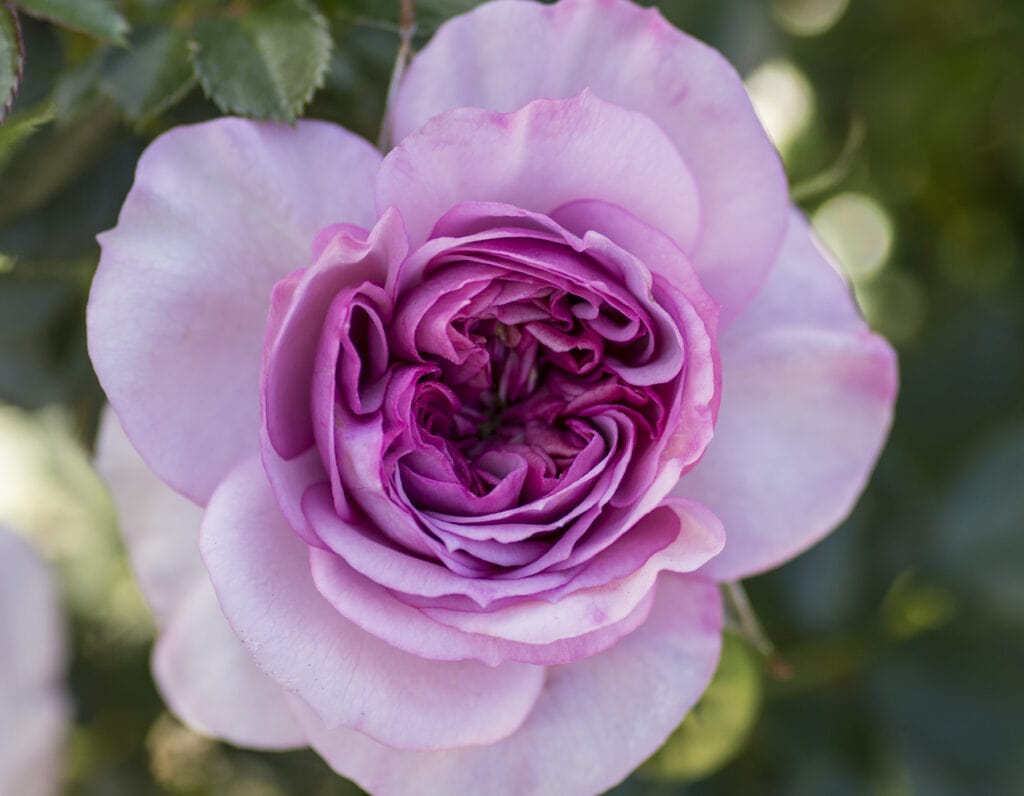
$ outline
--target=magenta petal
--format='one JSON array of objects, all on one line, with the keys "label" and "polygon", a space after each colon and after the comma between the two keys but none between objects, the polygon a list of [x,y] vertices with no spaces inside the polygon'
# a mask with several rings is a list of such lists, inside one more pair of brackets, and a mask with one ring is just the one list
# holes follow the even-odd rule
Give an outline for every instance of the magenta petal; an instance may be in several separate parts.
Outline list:
[{"label": "magenta petal", "polygon": [[[787,184],[779,159],[756,117],[747,94],[733,67],[716,51],[669,25],[656,9],[643,9],[625,0],[563,0],[555,5],[521,2],[491,2],[445,23],[413,61],[401,86],[393,113],[395,141],[403,139],[437,114],[465,106],[511,112],[538,98],[568,98],[587,88],[606,101],[644,114],[660,126],[673,142],[695,180],[700,206],[701,228],[694,247],[685,246],[710,293],[722,304],[724,322],[736,317],[756,291],[770,267],[785,232]],[[622,142],[606,151],[615,153],[609,160],[620,162]],[[594,193],[571,198],[610,198]]]},{"label": "magenta petal", "polygon": [[400,216],[393,211],[386,214],[371,232],[358,231],[348,226],[331,228],[331,235],[316,246],[321,250],[317,259],[311,267],[275,287],[267,328],[262,377],[265,421],[269,439],[278,454],[287,459],[295,457],[314,443],[313,423],[309,385],[313,371],[318,344],[331,302],[339,292],[368,280],[383,282],[389,272],[395,270],[406,254],[405,233]]},{"label": "magenta petal", "polygon": [[571,202],[556,209],[551,215],[551,219],[583,239],[588,232],[596,232],[606,237],[634,257],[655,275],[659,276],[688,299],[700,315],[713,335],[716,331],[719,308],[702,283],[689,258],[668,235],[646,223],[625,209],[610,203],[591,199]]},{"label": "magenta petal", "polygon": [[328,726],[352,728],[398,748],[435,749],[460,745],[493,743],[511,734],[531,711],[544,681],[544,668],[512,663],[493,668],[473,661],[433,662],[405,653],[370,635],[342,617],[316,590],[309,569],[309,549],[284,522],[258,460],[252,458],[235,469],[212,497],[201,530],[201,548],[218,597],[231,626],[261,668],[286,689],[299,695]]},{"label": "magenta petal", "polygon": [[648,558],[636,571],[624,577],[609,581],[601,565],[583,571],[581,585],[558,599],[518,601],[508,607],[486,612],[455,611],[443,608],[423,608],[423,613],[437,621],[469,633],[479,633],[521,643],[543,644],[593,631],[622,620],[652,588],[662,571],[692,572],[720,552],[725,541],[721,525],[709,511],[688,501],[669,501],[644,517],[622,537],[622,550],[616,550],[612,560],[619,556],[629,558],[628,549],[632,544],[642,544],[644,535],[670,529],[674,541]]},{"label": "magenta petal", "polygon": [[645,624],[610,649],[592,657],[551,670],[539,701],[521,728],[504,741],[485,747],[453,749],[440,753],[399,752],[352,731],[327,729],[309,710],[298,710],[313,747],[338,771],[378,796],[402,796],[413,782],[418,796],[540,796],[554,792],[568,796],[600,793],[618,783],[664,742],[705,690],[718,660],[722,617],[719,593],[714,583],[695,578],[663,574],[652,614]]},{"label": "magenta petal", "polygon": [[490,580],[463,577],[437,562],[429,561],[392,546],[380,535],[340,518],[334,510],[329,490],[323,487],[307,491],[301,504],[311,518],[316,534],[353,569],[372,581],[389,589],[433,599],[451,595],[464,595],[479,606],[484,607],[499,599],[529,595],[562,585],[567,577],[558,573],[543,573],[528,579]]},{"label": "magenta petal", "polygon": [[794,213],[787,239],[774,272],[743,318],[721,340],[724,392],[714,438],[701,462],[683,477],[675,492],[706,504],[723,520],[728,538],[724,551],[705,568],[717,579],[735,579],[767,570],[798,554],[834,528],[848,514],[867,481],[890,427],[896,390],[896,360],[886,341],[870,333],[854,308],[848,288],[810,240],[805,222]]},{"label": "magenta petal", "polygon": [[128,434],[150,467],[174,488],[203,504],[232,466],[257,450],[259,409],[258,394],[261,344],[272,285],[289,272],[308,264],[310,244],[318,230],[336,221],[370,226],[375,218],[369,194],[380,156],[365,142],[333,124],[303,121],[295,127],[220,118],[200,125],[176,128],[155,140],[143,155],[116,227],[100,236],[102,252],[88,307],[89,351],[97,373]]}]

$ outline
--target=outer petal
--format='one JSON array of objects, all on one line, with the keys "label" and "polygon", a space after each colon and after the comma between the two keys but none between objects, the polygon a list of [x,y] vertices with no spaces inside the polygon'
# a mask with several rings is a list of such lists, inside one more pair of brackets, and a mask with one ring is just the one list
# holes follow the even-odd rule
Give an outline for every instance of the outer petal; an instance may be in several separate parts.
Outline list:
[{"label": "outer petal", "polygon": [[852,298],[851,291],[840,271],[813,237],[806,220],[798,210],[791,208],[786,237],[769,277],[744,313],[722,336],[723,345],[730,342],[740,343],[745,339],[767,329],[785,326],[794,326],[857,333],[868,330]]},{"label": "outer petal", "polygon": [[577,199],[599,199],[629,208],[631,212],[672,237],[686,250],[691,249],[699,229],[700,207],[691,172],[662,130],[647,117],[607,103],[587,91],[568,100],[538,100],[510,115],[466,107],[451,111],[401,141],[384,160],[377,182],[377,203],[379,211],[393,205],[401,210],[413,248],[425,242],[435,223],[456,204],[469,201],[498,202],[544,214]]},{"label": "outer petal", "polygon": [[308,710],[301,714],[314,748],[337,770],[378,796],[415,792],[419,796],[519,796],[595,794],[619,782],[662,744],[707,687],[717,661],[720,646],[721,608],[717,587],[705,580],[663,574],[651,618],[642,627],[605,652],[577,663],[550,668],[543,694],[524,725],[508,739],[488,747],[455,749],[427,754],[393,750],[350,730],[327,730]]},{"label": "outer petal", "polygon": [[644,9],[624,0],[564,0],[556,5],[500,0],[482,6],[443,25],[409,67],[394,109],[394,140],[399,141],[437,114],[464,105],[509,112],[535,99],[571,97],[588,87],[603,99],[646,114],[666,131],[694,176],[700,197],[702,225],[695,249],[687,249],[711,294],[723,305],[723,322],[736,316],[768,271],[784,234],[786,183],[780,162],[757,119],[738,74],[716,51],[673,28],[653,9]]},{"label": "outer petal", "polygon": [[371,182],[380,158],[369,144],[333,125],[304,121],[294,127],[223,118],[196,126],[176,128],[154,141],[140,159],[135,180],[115,228],[101,236],[102,255],[90,297],[88,316],[90,354],[103,387],[130,437],[154,471],[176,489],[203,504],[229,469],[258,448],[260,356],[271,288],[282,276],[307,263],[316,231],[334,221],[372,226]]},{"label": "outer petal", "polygon": [[190,594],[174,614],[153,650],[153,671],[161,692],[176,715],[198,730],[242,746],[269,749],[304,747],[308,741],[293,717],[285,691],[258,668],[225,619],[208,580],[204,578],[195,583]]},{"label": "outer petal", "polygon": [[203,522],[201,538],[203,554],[226,617],[262,669],[282,685],[302,697],[330,727],[347,726],[397,747],[427,749],[496,742],[517,729],[533,706],[543,684],[544,667],[512,663],[492,668],[479,662],[431,662],[399,650],[371,636],[340,616],[315,588],[309,569],[308,549],[282,518],[259,461],[253,458],[238,467],[215,493]]},{"label": "outer petal", "polygon": [[68,719],[68,705],[58,680],[62,679],[65,658],[63,628],[54,584],[45,566],[27,545],[5,528],[0,527],[0,635],[3,639],[0,649],[0,793],[30,796],[46,796],[58,792],[63,740]]},{"label": "outer petal", "polygon": [[97,466],[111,490],[135,575],[162,628],[153,655],[154,675],[162,693],[174,712],[190,726],[240,745],[273,749],[306,745],[305,737],[296,725],[279,686],[260,671],[227,625],[214,595],[199,552],[199,529],[203,510],[165,485],[148,469],[123,432],[115,414],[108,408],[102,417],[97,443]]},{"label": "outer petal", "polygon": [[119,519],[120,527],[137,581],[159,623],[164,624],[198,581],[206,579],[198,544],[198,531],[202,516],[201,508],[172,490],[149,470],[126,436],[116,415],[108,406],[102,415],[97,440],[96,467],[109,488]]},{"label": "outer petal", "polygon": [[723,374],[723,397],[715,436],[701,462],[682,479],[674,494],[690,497],[710,507],[725,525],[727,542],[723,552],[704,568],[719,580],[744,577],[769,569],[798,554],[834,528],[847,515],[864,487],[890,428],[897,381],[895,355],[884,339],[872,334],[856,314],[848,288],[811,240],[805,222],[795,212],[776,269],[743,318],[720,339]]}]

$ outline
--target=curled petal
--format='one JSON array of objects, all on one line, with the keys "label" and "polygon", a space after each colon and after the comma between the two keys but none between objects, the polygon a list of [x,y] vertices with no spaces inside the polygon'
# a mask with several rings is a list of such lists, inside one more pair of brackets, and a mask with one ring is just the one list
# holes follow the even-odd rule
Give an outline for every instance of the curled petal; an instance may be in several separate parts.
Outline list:
[{"label": "curled petal", "polygon": [[382,281],[404,258],[407,250],[402,220],[394,211],[385,214],[371,232],[346,227],[321,238],[316,247],[321,251],[312,266],[279,283],[274,289],[267,326],[262,377],[263,410],[269,439],[279,456],[292,459],[314,443],[309,382],[317,352],[317,346],[331,301],[340,292],[369,280]]},{"label": "curled petal", "polygon": [[258,459],[251,459],[236,468],[218,489],[208,507],[201,531],[201,547],[213,584],[229,623],[262,670],[287,690],[299,695],[329,727],[347,726],[395,747],[421,749],[492,743],[512,733],[531,711],[544,681],[544,668],[513,663],[494,668],[472,661],[446,662],[428,661],[392,647],[343,618],[317,591],[309,571],[308,549],[282,518]]},{"label": "curled petal", "polygon": [[[344,524],[332,514],[326,490],[312,490],[304,503],[312,526],[325,529],[323,537],[337,540],[359,567],[375,569],[369,578],[357,572],[338,555],[322,550],[312,550],[313,577],[319,589],[342,615],[389,643],[425,658],[445,660],[476,659],[495,666],[506,660],[529,662],[564,663],[591,655],[633,630],[641,616],[638,610],[649,596],[661,571],[687,572],[696,570],[720,551],[725,539],[720,523],[708,510],[689,501],[670,501],[641,519],[619,542],[578,570],[559,586],[540,593],[532,591],[481,610],[470,603],[455,602],[460,608],[439,607],[436,600],[409,600],[405,594],[423,590],[414,577],[404,577],[426,569],[439,585],[447,580],[452,589],[465,589],[474,582],[460,583],[443,569],[398,553],[390,556],[366,537],[361,545],[352,541],[361,535],[356,527],[329,528]],[[512,595],[519,581],[509,580]],[[373,578],[393,585],[387,589]]]}]

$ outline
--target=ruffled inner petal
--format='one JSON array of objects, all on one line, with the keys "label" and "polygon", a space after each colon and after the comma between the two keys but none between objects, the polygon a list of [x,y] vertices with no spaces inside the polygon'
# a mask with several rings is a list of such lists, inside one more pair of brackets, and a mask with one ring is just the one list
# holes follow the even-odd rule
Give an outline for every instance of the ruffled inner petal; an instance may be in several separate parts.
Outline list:
[{"label": "ruffled inner petal", "polygon": [[[374,627],[370,602],[358,613],[339,595],[357,590],[417,611],[440,656],[439,633],[488,637],[489,643],[453,644],[451,650],[486,661],[552,662],[593,651],[635,627],[658,571],[691,571],[717,552],[722,543],[700,545],[678,529],[685,523],[659,504],[712,437],[719,381],[714,332],[717,311],[675,243],[659,243],[657,271],[598,229],[568,230],[544,215],[497,203],[470,202],[453,208],[438,220],[428,242],[408,255],[401,242],[402,221],[394,209],[367,235],[345,226],[323,232],[315,245],[321,259],[280,284],[266,349],[264,463],[285,516],[311,547],[316,585],[348,619],[408,651],[423,651]],[[312,360],[302,352],[315,329],[319,337]],[[308,416],[313,438],[290,432]],[[642,222],[628,216],[633,234],[648,231]],[[683,277],[670,283],[661,273],[665,268]],[[307,387],[295,387],[307,368]]]}]

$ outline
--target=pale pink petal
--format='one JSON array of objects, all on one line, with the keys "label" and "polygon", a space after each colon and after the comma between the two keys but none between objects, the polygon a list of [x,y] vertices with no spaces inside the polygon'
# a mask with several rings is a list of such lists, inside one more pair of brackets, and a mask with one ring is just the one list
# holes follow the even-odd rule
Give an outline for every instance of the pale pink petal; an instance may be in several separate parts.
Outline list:
[{"label": "pale pink petal", "polygon": [[646,621],[653,603],[653,590],[640,594],[629,612],[622,618],[594,629],[575,631],[577,635],[542,644],[525,643],[468,632],[434,621],[422,611],[351,569],[342,559],[315,548],[310,551],[313,575],[318,588],[333,605],[372,635],[424,658],[445,661],[473,659],[495,666],[511,661],[540,665],[565,664],[603,651]]},{"label": "pale pink petal", "polygon": [[693,248],[701,214],[691,173],[663,131],[641,114],[622,109],[585,92],[570,100],[539,100],[509,115],[471,108],[452,110],[401,141],[384,160],[377,180],[377,203],[379,211],[394,205],[402,212],[413,247],[423,243],[438,220],[460,202],[499,202],[544,214],[576,199],[598,199],[629,208],[633,214],[672,237],[685,251]]},{"label": "pale pink petal", "polygon": [[0,647],[0,685],[16,683],[23,687],[35,688],[55,681],[63,670],[65,653],[64,624],[54,579],[44,563],[27,542],[5,527],[0,526],[0,635],[5,641]]},{"label": "pale pink petal", "polygon": [[39,691],[33,690],[14,693],[7,698],[0,696],[0,787],[0,793],[21,796],[54,796],[62,792],[61,781],[64,768],[64,753],[70,713],[68,701],[64,693],[50,690]]},{"label": "pale pink petal", "polygon": [[716,665],[720,646],[721,608],[717,587],[709,581],[668,574],[660,576],[656,603],[648,622],[609,650],[576,663],[550,668],[544,691],[524,725],[512,736],[491,746],[422,753],[394,750],[353,731],[326,729],[309,710],[298,710],[313,747],[337,770],[377,796],[399,796],[413,792],[420,796],[537,796],[556,793],[565,796],[601,793],[619,782],[662,744],[705,690]]},{"label": "pale pink petal", "polygon": [[258,449],[260,359],[271,288],[283,275],[308,264],[316,231],[336,221],[372,226],[371,184],[380,157],[367,143],[333,124],[302,121],[295,127],[222,118],[200,125],[176,128],[156,139],[143,155],[116,227],[100,236],[102,252],[88,307],[89,351],[99,379],[131,439],[155,472],[176,489],[203,504],[229,469]]},{"label": "pale pink petal", "polygon": [[191,592],[171,617],[153,650],[153,674],[162,694],[176,715],[197,731],[220,738],[237,745],[265,749],[283,749],[305,746],[307,742],[304,733],[293,717],[285,691],[260,670],[226,621],[208,580],[204,577],[193,585]]},{"label": "pale pink petal", "polygon": [[[784,234],[787,187],[780,161],[757,119],[738,74],[719,53],[670,26],[655,9],[643,9],[625,0],[564,0],[556,5],[500,0],[482,6],[443,25],[411,65],[402,84],[394,110],[394,139],[399,142],[435,115],[454,108],[469,106],[509,112],[537,98],[565,98],[588,88],[604,100],[646,114],[668,134],[695,178],[699,196],[701,225],[695,249],[687,249],[708,290],[723,305],[723,323],[732,319],[756,290],[770,266]],[[623,148],[635,145],[629,140],[609,149],[611,162],[620,162]],[[622,203],[627,209],[643,217],[634,206]],[[574,199],[607,197],[578,195]]]},{"label": "pale pink petal", "polygon": [[309,549],[288,526],[278,508],[258,459],[252,459],[237,467],[214,494],[202,524],[201,541],[204,558],[227,619],[261,668],[282,685],[302,697],[330,727],[349,726],[395,747],[429,749],[458,745],[494,743],[514,731],[530,712],[544,681],[544,667],[510,663],[493,668],[474,661],[443,662],[429,661],[394,648],[343,618],[315,588],[309,569]]},{"label": "pale pink petal", "polygon": [[868,329],[852,298],[851,289],[839,270],[813,236],[806,220],[798,210],[791,209],[787,231],[782,248],[767,280],[739,319],[720,336],[724,346],[729,340],[738,342],[765,329],[782,326],[796,326],[855,332]]},{"label": "pale pink petal", "polygon": [[197,582],[207,577],[199,552],[198,540],[202,509],[191,501],[175,492],[150,471],[124,433],[117,416],[108,405],[102,414],[96,444],[96,468],[109,488],[133,570],[140,588],[161,626]]},{"label": "pale pink petal", "polygon": [[846,517],[865,485],[890,428],[897,381],[895,355],[886,342],[870,332],[857,315],[849,293],[834,269],[809,240],[805,222],[795,214],[776,269],[744,318],[720,338],[723,375],[723,397],[715,436],[700,463],[683,477],[675,493],[704,503],[722,520],[727,534],[724,551],[706,566],[706,572],[722,580],[745,577],[774,567],[811,546]]},{"label": "pale pink petal", "polygon": [[54,580],[43,562],[25,542],[6,528],[0,527],[0,685],[0,793],[30,796],[51,796],[58,793],[64,743],[70,707],[62,683],[66,662],[64,622]]}]

